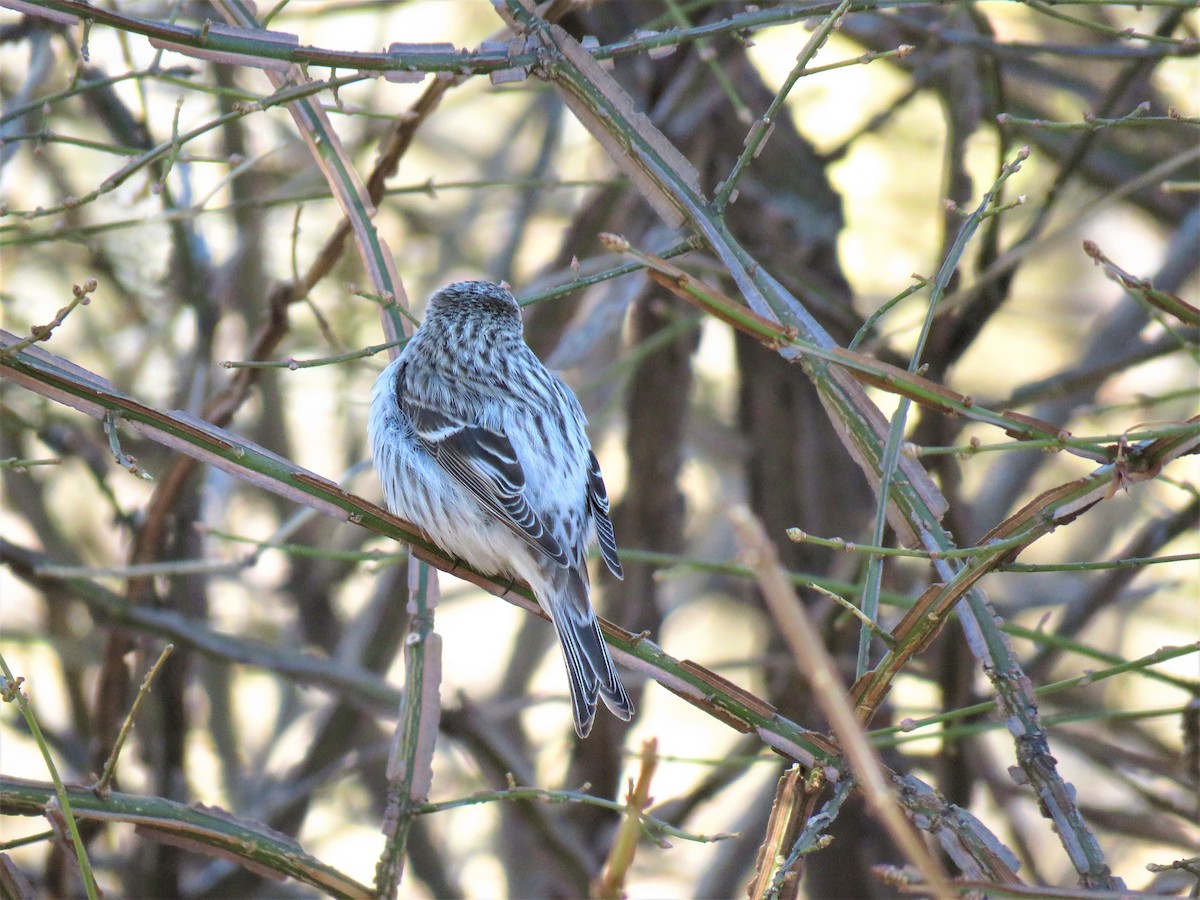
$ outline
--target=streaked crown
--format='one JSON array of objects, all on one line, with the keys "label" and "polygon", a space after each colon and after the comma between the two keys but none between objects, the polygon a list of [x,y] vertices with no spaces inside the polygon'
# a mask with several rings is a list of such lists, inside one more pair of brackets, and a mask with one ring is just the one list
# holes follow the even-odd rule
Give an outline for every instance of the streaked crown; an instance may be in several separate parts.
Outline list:
[{"label": "streaked crown", "polygon": [[499,327],[510,327],[521,333],[522,323],[520,307],[511,293],[500,285],[483,281],[464,281],[451,284],[435,293],[429,302],[426,312],[426,318],[449,324],[488,324]]}]

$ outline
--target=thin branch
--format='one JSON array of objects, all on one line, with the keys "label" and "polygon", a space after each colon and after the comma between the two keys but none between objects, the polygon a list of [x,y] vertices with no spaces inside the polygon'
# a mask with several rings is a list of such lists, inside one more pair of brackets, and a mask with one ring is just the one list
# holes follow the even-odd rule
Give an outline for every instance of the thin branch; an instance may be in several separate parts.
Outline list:
[{"label": "thin branch", "polygon": [[[44,798],[32,815],[45,815],[55,827],[57,834],[63,823],[66,827],[88,900],[97,900],[99,894],[85,844],[81,836],[77,821],[78,809],[69,790],[63,783],[42,730],[23,687],[24,676],[16,677],[0,654],[0,671],[5,679],[0,698],[5,702],[16,702],[52,779],[52,783],[45,792]],[[0,786],[0,810],[5,812],[3,790]]]},{"label": "thin branch", "polygon": [[[214,807],[196,807],[157,797],[114,792],[100,798],[90,787],[66,785],[64,792],[76,816],[81,820],[135,824],[139,834],[201,853],[227,859],[284,877],[289,877],[335,897],[368,900],[374,896],[368,888],[306,853],[295,841],[256,823],[248,823]],[[39,817],[56,796],[54,785],[0,775],[0,814]]]},{"label": "thin branch", "polygon": [[903,817],[877,756],[871,747],[837,674],[836,667],[777,561],[774,548],[761,525],[746,508],[737,508],[731,515],[748,565],[755,570],[767,605],[792,651],[796,664],[811,686],[812,694],[826,716],[853,766],[856,781],[889,834],[908,859],[921,873],[928,887],[937,898],[956,897],[939,863],[930,854],[910,822]]}]

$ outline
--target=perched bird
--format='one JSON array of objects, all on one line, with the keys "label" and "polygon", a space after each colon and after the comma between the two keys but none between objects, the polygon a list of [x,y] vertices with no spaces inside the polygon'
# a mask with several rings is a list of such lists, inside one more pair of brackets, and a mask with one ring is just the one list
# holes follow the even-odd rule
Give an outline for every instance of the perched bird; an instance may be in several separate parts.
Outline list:
[{"label": "perched bird", "polygon": [[423,529],[440,547],[481,571],[519,577],[528,583],[556,629],[568,673],[576,732],[586,738],[594,719],[598,696],[619,719],[630,720],[634,708],[615,670],[590,603],[586,551],[597,540],[609,571],[622,578],[604,481],[585,431],[586,418],[574,393],[544,366],[524,341],[520,309],[512,294],[500,285],[477,281],[453,283],[432,296],[419,329],[374,384],[369,415],[369,439],[389,510]]}]

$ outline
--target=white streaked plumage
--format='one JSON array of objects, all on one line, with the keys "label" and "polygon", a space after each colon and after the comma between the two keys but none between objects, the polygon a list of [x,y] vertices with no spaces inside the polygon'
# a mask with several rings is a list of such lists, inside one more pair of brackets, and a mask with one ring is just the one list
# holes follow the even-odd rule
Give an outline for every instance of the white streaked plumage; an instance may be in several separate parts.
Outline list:
[{"label": "white streaked plumage", "polygon": [[486,282],[459,282],[441,290],[430,300],[421,327],[374,384],[369,417],[369,438],[388,506],[395,514],[421,527],[440,547],[482,571],[517,576],[528,583],[556,627],[569,677],[576,730],[584,738],[591,729],[598,697],[621,719],[630,719],[634,708],[619,680],[590,605],[586,551],[597,540],[606,563],[615,576],[622,578],[602,475],[585,432],[586,417],[569,387],[547,370],[524,342],[519,305],[505,288]]}]

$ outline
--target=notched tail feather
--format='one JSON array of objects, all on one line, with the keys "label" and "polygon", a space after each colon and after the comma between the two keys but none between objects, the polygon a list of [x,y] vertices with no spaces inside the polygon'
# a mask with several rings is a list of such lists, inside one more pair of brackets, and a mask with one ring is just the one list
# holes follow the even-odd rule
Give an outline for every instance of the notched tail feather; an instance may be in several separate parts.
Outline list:
[{"label": "notched tail feather", "polygon": [[625,721],[632,719],[634,707],[619,678],[588,600],[586,583],[576,569],[572,569],[555,579],[553,586],[559,593],[552,604],[552,616],[562,649],[570,686],[576,731],[582,739],[591,731],[599,698],[613,714]]}]

